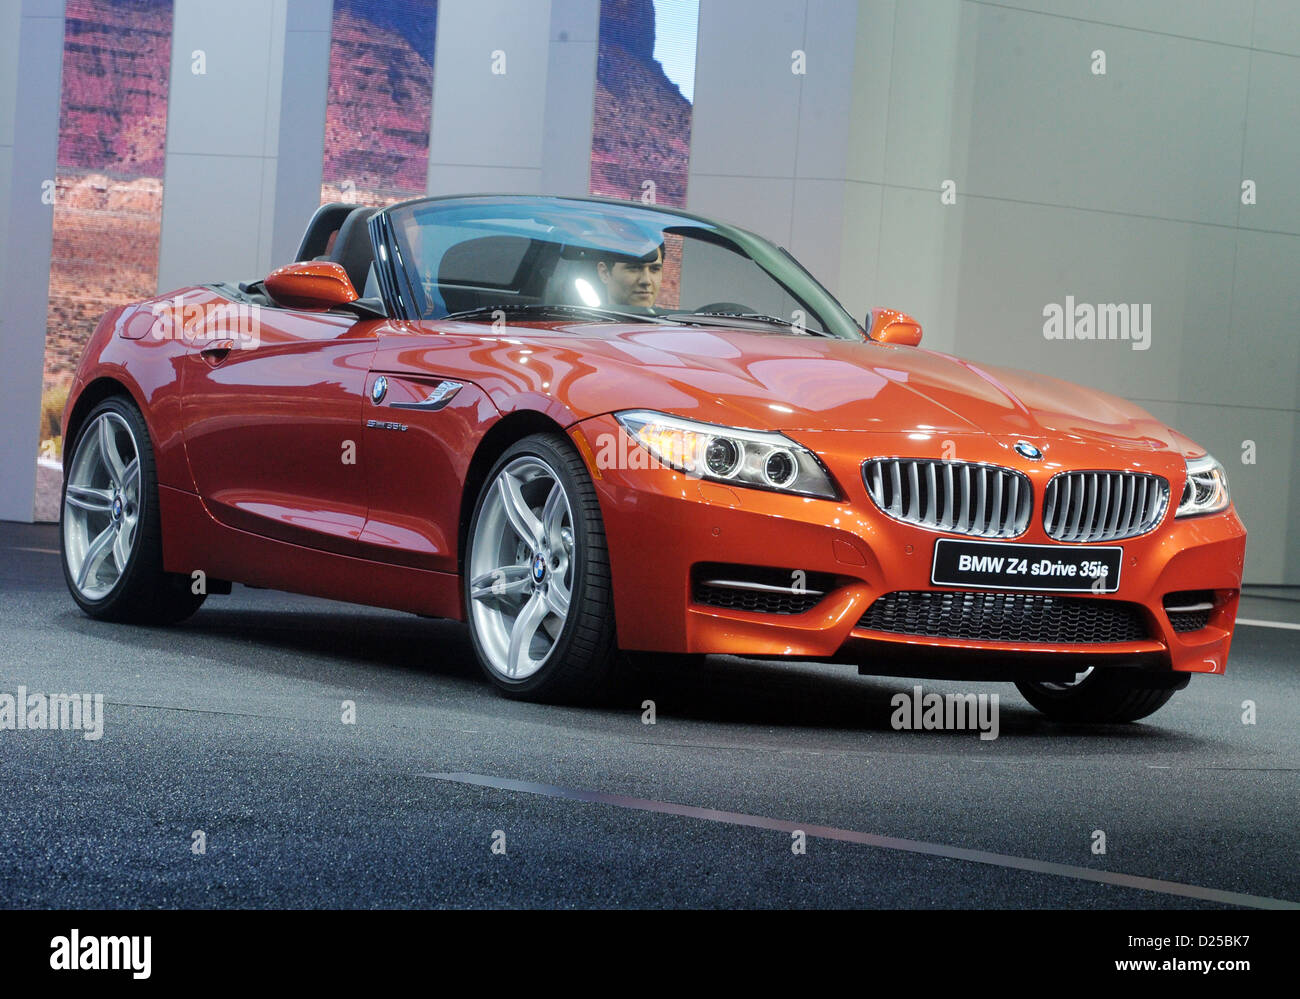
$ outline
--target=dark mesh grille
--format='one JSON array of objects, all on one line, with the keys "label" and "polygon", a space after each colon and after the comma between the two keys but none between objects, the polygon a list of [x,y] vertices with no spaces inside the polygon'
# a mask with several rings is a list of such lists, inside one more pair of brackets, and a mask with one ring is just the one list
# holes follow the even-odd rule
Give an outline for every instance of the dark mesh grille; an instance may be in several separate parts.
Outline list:
[{"label": "dark mesh grille", "polygon": [[1208,626],[1213,607],[1191,610],[1178,610],[1203,604],[1213,604],[1215,600],[1214,591],[1202,590],[1200,591],[1180,591],[1167,594],[1163,601],[1164,609],[1175,632],[1182,633],[1197,631]]},{"label": "dark mesh grille", "polygon": [[1048,595],[974,591],[970,592],[900,591],[880,596],[860,619],[859,627],[876,631],[934,637],[1007,642],[1099,644],[1142,640],[1148,637],[1144,618],[1136,606],[1118,601]]},{"label": "dark mesh grille", "polygon": [[792,594],[755,591],[713,586],[697,583],[694,590],[694,599],[696,603],[722,608],[774,614],[798,614],[810,609],[822,599],[821,594],[810,593]]},{"label": "dark mesh grille", "polygon": [[1174,631],[1181,633],[1197,631],[1208,626],[1211,612],[1210,610],[1186,612],[1169,612],[1168,616]]}]

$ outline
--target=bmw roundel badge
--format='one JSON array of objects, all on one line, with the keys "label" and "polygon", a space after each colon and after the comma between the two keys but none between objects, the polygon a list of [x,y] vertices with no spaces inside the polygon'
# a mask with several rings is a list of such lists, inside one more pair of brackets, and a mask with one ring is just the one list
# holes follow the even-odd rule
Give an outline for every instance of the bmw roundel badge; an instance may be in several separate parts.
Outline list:
[{"label": "bmw roundel badge", "polygon": [[1037,461],[1042,459],[1043,453],[1040,448],[1026,441],[1021,440],[1015,443],[1014,450],[1023,457],[1029,460]]},{"label": "bmw roundel badge", "polygon": [[386,394],[388,384],[385,376],[380,375],[375,381],[372,387],[371,394],[372,402],[377,405],[382,401]]}]

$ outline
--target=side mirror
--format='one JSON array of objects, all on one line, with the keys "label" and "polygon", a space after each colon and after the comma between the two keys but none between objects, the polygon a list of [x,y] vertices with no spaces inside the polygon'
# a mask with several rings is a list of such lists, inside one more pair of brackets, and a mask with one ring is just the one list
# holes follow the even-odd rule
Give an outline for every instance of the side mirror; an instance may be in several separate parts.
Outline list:
[{"label": "side mirror", "polygon": [[289,264],[276,269],[263,282],[267,292],[276,302],[288,307],[312,310],[323,310],[357,301],[358,296],[344,268],[338,263],[327,261],[307,261]]},{"label": "side mirror", "polygon": [[920,323],[907,314],[889,309],[877,309],[868,314],[868,326],[870,338],[878,342],[909,346],[918,346],[921,340],[922,332]]}]

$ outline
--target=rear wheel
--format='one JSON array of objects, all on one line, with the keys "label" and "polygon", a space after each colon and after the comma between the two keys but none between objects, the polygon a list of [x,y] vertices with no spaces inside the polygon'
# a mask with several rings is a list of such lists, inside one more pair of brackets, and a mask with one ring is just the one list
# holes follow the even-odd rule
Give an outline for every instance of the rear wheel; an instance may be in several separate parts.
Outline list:
[{"label": "rear wheel", "polygon": [[587,699],[605,690],[616,652],[611,577],[605,534],[595,491],[578,452],[561,433],[530,435],[509,448],[494,465],[480,493],[470,527],[465,563],[465,599],[476,656],[489,679],[509,697],[551,701]]},{"label": "rear wheel", "polygon": [[1080,723],[1119,723],[1135,721],[1150,715],[1167,703],[1178,690],[1186,686],[1189,677],[1185,674],[1153,673],[1135,669],[1115,668],[1089,668],[1071,683],[1053,683],[1037,681],[1017,681],[1016,686],[1030,704],[1053,719]]},{"label": "rear wheel", "polygon": [[177,622],[193,614],[204,601],[204,594],[192,594],[189,577],[164,572],[156,472],[147,427],[136,405],[124,397],[110,397],[93,409],[78,432],[64,482],[60,533],[64,574],[73,598],[87,615],[101,620],[164,624]]}]

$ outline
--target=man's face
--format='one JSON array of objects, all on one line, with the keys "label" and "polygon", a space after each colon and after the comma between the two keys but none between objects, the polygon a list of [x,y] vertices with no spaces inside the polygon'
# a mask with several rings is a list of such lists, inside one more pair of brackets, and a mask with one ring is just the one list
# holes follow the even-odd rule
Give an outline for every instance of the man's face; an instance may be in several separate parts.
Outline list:
[{"label": "man's face", "polygon": [[597,263],[597,273],[606,288],[606,296],[609,304],[653,307],[661,287],[663,263],[662,252],[657,250],[655,261],[647,263],[632,263],[616,262],[611,265],[604,261]]}]

